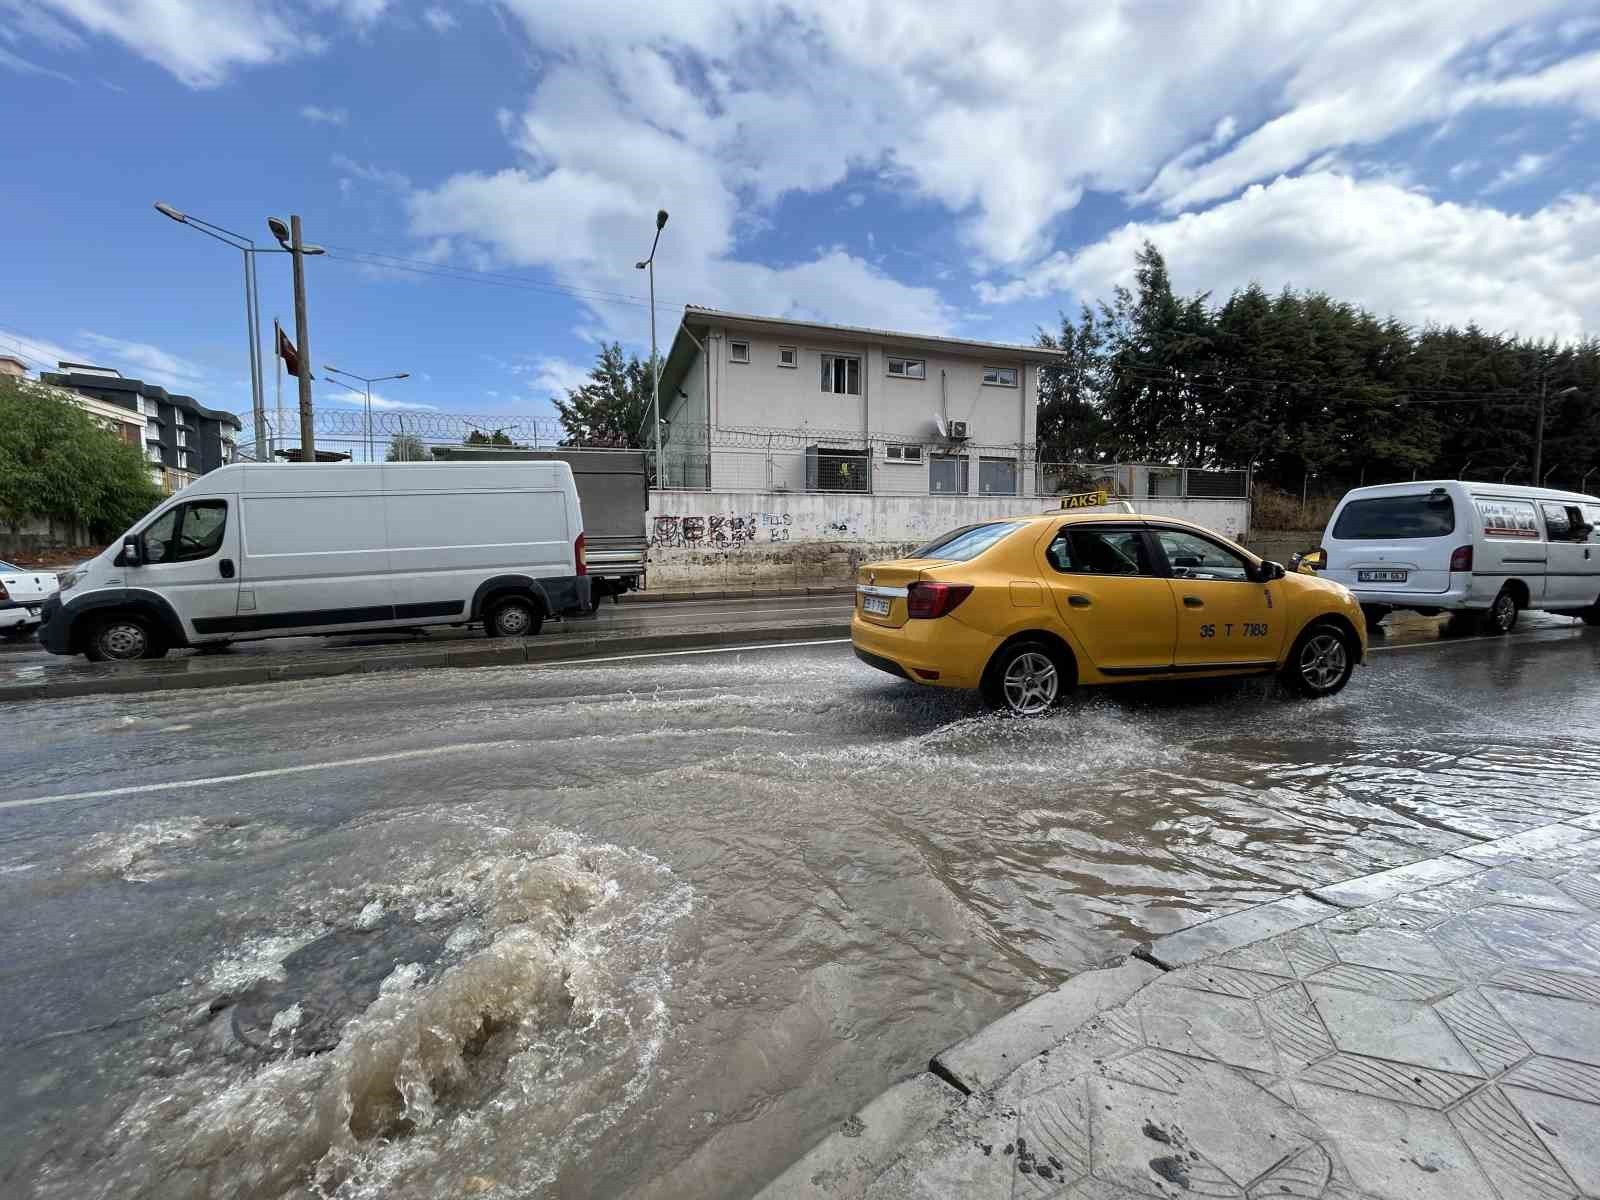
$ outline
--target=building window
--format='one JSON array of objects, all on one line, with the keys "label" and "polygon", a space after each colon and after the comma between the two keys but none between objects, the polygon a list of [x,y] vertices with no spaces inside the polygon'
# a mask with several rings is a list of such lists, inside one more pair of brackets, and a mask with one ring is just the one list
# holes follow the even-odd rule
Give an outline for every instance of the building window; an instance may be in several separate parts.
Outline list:
[{"label": "building window", "polygon": [[146,447],[147,456],[150,462],[160,465],[163,461],[161,451],[158,445],[151,444]]},{"label": "building window", "polygon": [[965,456],[937,454],[929,459],[929,482],[930,494],[966,494],[968,490],[968,461]]},{"label": "building window", "polygon": [[988,386],[1010,387],[1014,388],[1018,386],[1018,369],[1014,367],[1005,367],[985,366],[983,370],[983,383]]},{"label": "building window", "polygon": [[735,363],[750,363],[750,343],[746,341],[740,341],[730,340],[729,344],[730,354],[730,360]]},{"label": "building window", "polygon": [[821,391],[825,393],[860,395],[860,361],[859,357],[822,354],[820,358],[821,362],[820,375]]},{"label": "building window", "polygon": [[187,446],[187,430],[180,427],[177,432],[177,443],[178,447],[183,448]]},{"label": "building window", "polygon": [[910,444],[888,444],[885,448],[885,456],[888,460],[909,463],[921,463],[923,459],[923,446]]},{"label": "building window", "polygon": [[778,366],[784,368],[797,368],[797,348],[792,346],[779,346],[778,351]]},{"label": "building window", "polygon": [[926,377],[926,360],[891,357],[887,359],[887,374],[892,377],[921,380]]},{"label": "building window", "polygon": [[980,457],[979,483],[981,494],[1004,495],[1016,495],[1018,490],[1017,461],[1013,458],[989,457]]}]

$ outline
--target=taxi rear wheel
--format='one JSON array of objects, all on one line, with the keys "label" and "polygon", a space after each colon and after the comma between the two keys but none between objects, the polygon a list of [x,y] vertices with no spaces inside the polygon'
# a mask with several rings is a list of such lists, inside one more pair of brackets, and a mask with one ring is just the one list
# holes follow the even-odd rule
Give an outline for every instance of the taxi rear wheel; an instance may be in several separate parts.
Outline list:
[{"label": "taxi rear wheel", "polygon": [[1029,716],[1045,712],[1057,704],[1074,685],[1074,673],[1055,648],[1041,641],[1025,640],[1004,647],[991,663],[985,675],[982,687],[983,694],[990,705],[1012,715]]},{"label": "taxi rear wheel", "polygon": [[1334,623],[1324,621],[1313,625],[1303,632],[1296,642],[1283,669],[1283,680],[1290,690],[1303,697],[1315,698],[1333,695],[1346,685],[1354,669],[1357,649],[1353,638],[1347,630]]}]

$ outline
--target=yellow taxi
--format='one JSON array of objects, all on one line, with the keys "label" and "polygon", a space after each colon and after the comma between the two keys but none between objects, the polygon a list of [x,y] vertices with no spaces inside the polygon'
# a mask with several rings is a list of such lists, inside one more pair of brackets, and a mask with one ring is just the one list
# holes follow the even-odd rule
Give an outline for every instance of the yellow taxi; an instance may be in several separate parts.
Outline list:
[{"label": "yellow taxi", "polygon": [[1163,517],[1083,511],[994,520],[956,529],[900,559],[860,567],[851,635],[856,655],[868,664],[919,684],[981,690],[993,705],[1019,715],[1042,713],[1076,685],[1275,673],[1298,695],[1321,698],[1340,691],[1366,652],[1366,627],[1359,605],[1348,588],[1315,576],[1289,572],[1198,525]]}]

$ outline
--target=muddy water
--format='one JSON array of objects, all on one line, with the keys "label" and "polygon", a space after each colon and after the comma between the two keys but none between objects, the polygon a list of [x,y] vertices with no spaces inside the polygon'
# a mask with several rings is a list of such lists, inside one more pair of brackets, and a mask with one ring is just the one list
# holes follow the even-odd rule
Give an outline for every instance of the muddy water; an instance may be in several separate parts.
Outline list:
[{"label": "muddy water", "polygon": [[1037,992],[1150,936],[1305,885],[1359,874],[1600,806],[1599,638],[1382,655],[1340,699],[1290,705],[1259,685],[1101,694],[1037,722],[1000,722],[958,697],[913,690],[860,668],[835,648],[552,672],[445,673],[78,706],[72,723],[40,708],[13,711],[0,766],[38,795],[474,743],[472,752],[0,814],[1,996],[12,1115],[0,1137],[5,1192],[49,1197],[736,1196],[751,1192],[846,1114],[945,1045]]}]

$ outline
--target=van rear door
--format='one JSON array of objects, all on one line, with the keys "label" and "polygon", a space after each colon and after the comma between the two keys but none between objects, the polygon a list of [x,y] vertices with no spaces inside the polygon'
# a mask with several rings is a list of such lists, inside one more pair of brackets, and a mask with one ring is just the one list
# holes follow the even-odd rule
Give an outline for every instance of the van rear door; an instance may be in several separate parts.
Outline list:
[{"label": "van rear door", "polygon": [[1442,488],[1348,499],[1340,506],[1323,544],[1328,553],[1328,567],[1320,573],[1350,588],[1359,596],[1364,593],[1431,595],[1446,592],[1450,585],[1450,557],[1456,546],[1471,541],[1471,521],[1458,519],[1454,497]]}]

